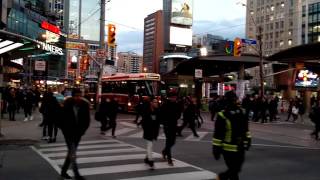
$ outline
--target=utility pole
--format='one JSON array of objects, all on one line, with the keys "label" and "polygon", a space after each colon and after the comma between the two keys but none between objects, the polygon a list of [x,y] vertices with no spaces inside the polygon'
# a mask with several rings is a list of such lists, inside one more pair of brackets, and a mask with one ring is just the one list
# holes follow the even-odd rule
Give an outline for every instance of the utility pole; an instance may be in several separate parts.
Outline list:
[{"label": "utility pole", "polygon": [[[100,44],[100,49],[106,50],[105,49],[105,10],[106,0],[101,0],[100,11],[100,41],[99,46]],[[100,96],[101,92],[102,87],[101,82],[103,71],[104,60],[102,57],[99,61],[99,67],[98,80],[97,87],[96,102],[99,103],[100,101],[99,94]]]},{"label": "utility pole", "polygon": [[3,111],[2,113],[3,109],[3,104],[2,100],[3,102],[4,87],[2,87],[3,85],[3,68],[2,70],[3,64],[3,57],[0,57],[0,89],[1,87],[3,88],[1,93],[0,94],[0,137],[3,137],[2,130],[2,118],[3,118],[2,116],[3,114],[2,115]]},{"label": "utility pole", "polygon": [[258,28],[258,33],[257,38],[259,45],[259,51],[258,49],[260,64],[259,63],[260,79],[260,97],[263,98],[264,96],[264,80],[263,63],[263,54],[262,50],[263,46],[262,39],[262,28],[260,25]]}]

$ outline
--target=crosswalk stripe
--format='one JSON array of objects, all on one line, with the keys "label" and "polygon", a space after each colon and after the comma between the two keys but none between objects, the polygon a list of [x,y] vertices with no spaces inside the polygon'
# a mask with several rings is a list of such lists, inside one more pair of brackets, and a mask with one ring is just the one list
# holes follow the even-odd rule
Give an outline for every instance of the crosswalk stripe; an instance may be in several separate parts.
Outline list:
[{"label": "crosswalk stripe", "polygon": [[[83,168],[79,169],[81,175],[86,176],[90,175],[107,174],[116,173],[129,172],[140,171],[144,171],[146,170],[146,166],[144,163],[141,163],[137,164],[120,165],[110,166],[106,166],[90,168]],[[155,164],[155,168],[158,169],[164,169],[177,168],[190,167],[188,164],[178,161],[176,162],[175,162],[174,166],[169,166],[167,162],[160,162]],[[68,173],[72,174],[72,171],[70,170],[69,169]]]},{"label": "crosswalk stripe", "polygon": [[203,138],[208,134],[210,133],[208,132],[197,132],[199,136],[198,138],[193,136],[193,134],[190,135],[186,138],[183,140],[192,141],[199,141]]},{"label": "crosswalk stripe", "polygon": [[142,138],[143,136],[143,131],[140,131],[140,132],[133,134],[127,137],[136,138]]},{"label": "crosswalk stripe", "polygon": [[198,171],[194,172],[187,172],[183,173],[167,174],[163,175],[149,176],[134,178],[124,179],[120,179],[123,180],[161,180],[165,179],[176,180],[197,180],[212,179],[216,179],[216,174],[209,171]]},{"label": "crosswalk stripe", "polygon": [[[83,145],[78,147],[79,150],[84,149],[91,149],[100,148],[117,147],[133,147],[127,144],[120,144],[116,143],[118,144],[106,144],[90,145]],[[66,146],[63,147],[59,147],[45,148],[40,149],[40,151],[45,152],[63,151],[64,151],[68,150]]]},{"label": "crosswalk stripe", "polygon": [[[129,160],[134,160],[138,159],[143,160],[146,156],[146,154],[130,154],[128,155],[122,155],[110,156],[92,157],[81,158],[77,158],[77,163],[81,164],[88,163],[106,162],[114,161]],[[64,163],[64,159],[60,159],[55,161],[57,164],[61,165]],[[155,158],[159,158],[162,157],[158,154],[154,154],[153,157]]]},{"label": "crosswalk stripe", "polygon": [[132,123],[126,122],[120,122],[120,124],[125,126],[133,128],[137,128],[137,125]]},{"label": "crosswalk stripe", "polygon": [[[78,150],[77,155],[87,155],[104,154],[111,154],[118,153],[135,152],[144,152],[145,150],[141,148],[127,148],[125,149],[119,149],[103,150],[86,151],[79,151]],[[47,156],[51,158],[58,157],[64,157],[66,154],[66,152],[60,152],[58,153],[46,153],[46,157]]]},{"label": "crosswalk stripe", "polygon": [[[130,132],[135,131],[135,129],[129,128],[121,128],[123,129],[116,130],[115,133],[116,136],[119,136]],[[111,134],[111,132],[107,133],[110,134]]]},{"label": "crosswalk stripe", "polygon": [[[106,143],[119,142],[115,140],[95,140],[93,141],[82,141],[81,140],[80,145],[90,144],[101,143]],[[42,144],[38,146],[41,147],[51,147],[60,146],[64,146],[67,144],[65,143],[55,143],[53,144]]]}]

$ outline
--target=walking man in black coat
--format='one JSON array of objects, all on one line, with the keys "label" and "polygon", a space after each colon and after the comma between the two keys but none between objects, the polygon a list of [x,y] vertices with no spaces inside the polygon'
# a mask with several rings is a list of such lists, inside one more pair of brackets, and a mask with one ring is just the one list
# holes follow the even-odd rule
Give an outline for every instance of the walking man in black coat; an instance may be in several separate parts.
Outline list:
[{"label": "walking man in black coat", "polygon": [[174,145],[176,140],[177,126],[177,122],[181,115],[181,112],[177,102],[177,97],[175,94],[169,93],[168,98],[161,107],[160,110],[161,121],[163,125],[166,138],[166,143],[165,147],[162,152],[163,158],[167,160],[169,165],[173,167],[172,155],[171,153],[171,149]]},{"label": "walking man in black coat", "polygon": [[73,94],[72,92],[72,97],[65,100],[62,112],[61,122],[59,122],[59,126],[63,133],[68,149],[68,153],[66,157],[65,161],[62,167],[61,176],[66,179],[72,179],[67,173],[67,171],[71,163],[73,169],[74,175],[76,180],[85,180],[79,173],[76,161],[76,152],[81,138],[85,133],[89,126],[90,122],[89,102],[85,99],[81,97],[81,93],[80,89],[74,89]]}]

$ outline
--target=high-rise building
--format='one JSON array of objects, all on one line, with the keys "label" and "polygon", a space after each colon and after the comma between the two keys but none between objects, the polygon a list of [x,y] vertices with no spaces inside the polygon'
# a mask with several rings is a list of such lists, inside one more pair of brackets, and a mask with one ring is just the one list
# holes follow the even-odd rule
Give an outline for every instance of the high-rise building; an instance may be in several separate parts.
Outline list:
[{"label": "high-rise building", "polygon": [[162,10],[160,10],[147,16],[144,20],[144,38],[143,59],[143,66],[148,69],[147,70],[148,72],[159,73],[160,67],[160,58],[163,54],[164,53],[163,32],[163,14]]},{"label": "high-rise building", "polygon": [[261,35],[263,46],[263,55],[269,56],[279,51],[301,44],[300,39],[301,35],[298,35],[299,29],[301,25],[300,20],[301,20],[299,10],[301,6],[301,1],[299,0],[258,0],[247,0],[246,25],[246,38],[251,39],[257,39],[258,35]]},{"label": "high-rise building", "polygon": [[117,65],[117,72],[124,73],[138,73],[142,72],[142,56],[139,55],[135,53],[127,52],[120,52],[119,54],[118,52]]},{"label": "high-rise building", "polygon": [[302,1],[302,6],[300,11],[301,13],[301,24],[299,28],[299,30],[301,29],[299,36],[300,38],[301,36],[301,44],[313,43],[320,42],[320,0],[305,0],[307,1]]},{"label": "high-rise building", "polygon": [[47,11],[54,13],[57,17],[56,23],[63,31],[67,31],[65,30],[64,17],[66,16],[65,5],[65,0],[47,0],[46,3]]}]

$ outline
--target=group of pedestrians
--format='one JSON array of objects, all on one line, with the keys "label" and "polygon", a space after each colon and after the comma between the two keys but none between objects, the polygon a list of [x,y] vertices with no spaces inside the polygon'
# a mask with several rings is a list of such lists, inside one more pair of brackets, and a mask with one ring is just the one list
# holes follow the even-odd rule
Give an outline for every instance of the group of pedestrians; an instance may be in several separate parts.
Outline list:
[{"label": "group of pedestrians", "polygon": [[17,88],[12,87],[8,87],[6,88],[5,88],[2,94],[3,98],[1,114],[2,118],[7,112],[10,121],[16,121],[16,114],[20,112],[20,108],[22,108],[24,112],[25,117],[23,121],[29,121],[33,120],[33,111],[38,107],[40,99],[40,91],[36,88],[32,89],[28,87],[24,88],[25,87]]},{"label": "group of pedestrians", "polygon": [[118,100],[112,97],[108,97],[106,98],[102,98],[101,102],[95,114],[95,119],[101,123],[100,131],[101,135],[105,135],[107,131],[111,129],[112,131],[112,137],[114,138],[116,137],[115,133],[117,124],[116,121],[117,115],[119,110],[119,106],[117,101]]}]

